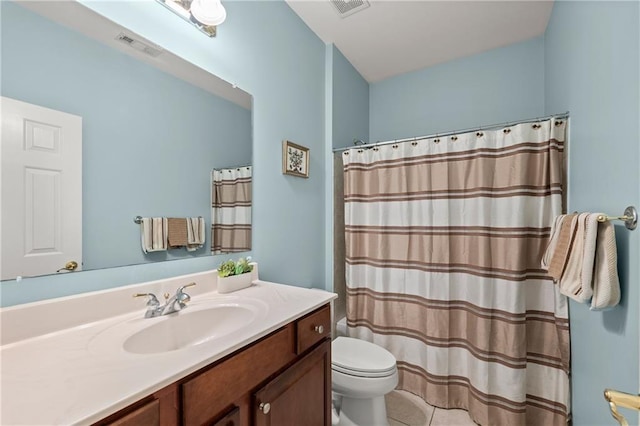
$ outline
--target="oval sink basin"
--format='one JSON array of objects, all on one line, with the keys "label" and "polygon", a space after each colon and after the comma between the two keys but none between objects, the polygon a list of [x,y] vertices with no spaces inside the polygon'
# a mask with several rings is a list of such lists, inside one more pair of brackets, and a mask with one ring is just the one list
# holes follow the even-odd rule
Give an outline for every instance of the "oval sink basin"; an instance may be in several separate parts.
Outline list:
[{"label": "oval sink basin", "polygon": [[171,351],[199,344],[228,334],[239,329],[252,322],[256,318],[256,313],[247,307],[237,305],[235,306],[218,306],[191,312],[187,309],[172,315],[160,318],[158,322],[135,333],[124,341],[123,348],[127,352],[139,354],[148,354]]},{"label": "oval sink basin", "polygon": [[88,348],[92,353],[101,354],[124,352],[132,354],[160,354],[188,348],[214,341],[253,324],[266,316],[268,306],[262,301],[244,298],[204,300],[190,304],[181,311],[169,315],[152,318],[143,318],[144,311],[139,312],[138,317],[124,321],[111,326],[97,335],[90,341]]}]

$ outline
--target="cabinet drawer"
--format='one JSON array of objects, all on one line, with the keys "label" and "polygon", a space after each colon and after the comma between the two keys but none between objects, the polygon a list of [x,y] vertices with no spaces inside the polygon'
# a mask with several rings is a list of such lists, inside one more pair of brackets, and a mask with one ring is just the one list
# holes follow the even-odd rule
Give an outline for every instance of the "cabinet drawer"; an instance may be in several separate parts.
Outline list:
[{"label": "cabinet drawer", "polygon": [[160,425],[160,409],[158,400],[155,400],[146,404],[132,412],[114,421],[107,423],[111,426],[134,426],[145,425],[149,426],[156,425]]},{"label": "cabinet drawer", "polygon": [[321,340],[329,336],[331,332],[330,306],[326,305],[318,310],[304,317],[296,322],[296,332],[297,338],[296,353],[300,354]]},{"label": "cabinet drawer", "polygon": [[184,426],[201,425],[209,421],[235,402],[237,398],[248,392],[294,359],[294,328],[292,323],[282,329],[245,349],[235,354],[230,358],[203,372],[182,385],[183,395],[183,412]]}]

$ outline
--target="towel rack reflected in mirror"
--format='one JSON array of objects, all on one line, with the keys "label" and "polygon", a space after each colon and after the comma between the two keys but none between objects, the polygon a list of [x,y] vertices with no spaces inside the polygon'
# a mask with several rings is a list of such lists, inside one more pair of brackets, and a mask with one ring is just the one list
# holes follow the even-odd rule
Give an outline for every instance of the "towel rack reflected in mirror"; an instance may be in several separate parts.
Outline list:
[{"label": "towel rack reflected in mirror", "polygon": [[[141,224],[142,222],[143,217],[141,216],[137,216],[132,220],[137,224]],[[200,218],[203,216],[198,216],[198,218]]]},{"label": "towel rack reflected in mirror", "polygon": [[624,221],[627,229],[632,230],[636,229],[637,225],[638,215],[636,208],[634,206],[630,206],[625,209],[623,216],[613,216],[599,215],[597,218],[598,222],[605,222],[611,220],[620,220]]}]

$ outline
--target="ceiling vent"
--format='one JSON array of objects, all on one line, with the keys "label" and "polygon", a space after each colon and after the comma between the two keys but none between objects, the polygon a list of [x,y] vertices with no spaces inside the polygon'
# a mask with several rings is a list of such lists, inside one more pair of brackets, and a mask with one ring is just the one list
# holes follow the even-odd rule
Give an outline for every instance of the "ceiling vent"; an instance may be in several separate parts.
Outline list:
[{"label": "ceiling vent", "polygon": [[370,3],[366,0],[330,0],[331,4],[334,6],[338,13],[341,18],[345,18],[369,7]]},{"label": "ceiling vent", "polygon": [[163,52],[162,48],[150,42],[146,41],[141,41],[141,39],[134,38],[134,36],[122,32],[117,35],[115,39],[145,54],[152,57],[157,57]]}]

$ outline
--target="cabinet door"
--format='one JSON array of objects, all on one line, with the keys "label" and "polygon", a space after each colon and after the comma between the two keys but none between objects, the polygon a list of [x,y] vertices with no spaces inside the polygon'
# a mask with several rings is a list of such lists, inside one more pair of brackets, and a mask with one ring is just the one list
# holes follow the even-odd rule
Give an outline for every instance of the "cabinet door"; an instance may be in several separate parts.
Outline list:
[{"label": "cabinet door", "polygon": [[259,426],[291,426],[295,425],[314,426],[325,426],[330,425],[331,391],[331,371],[330,340],[326,339],[322,344],[299,361],[283,372],[254,394],[253,405],[254,425]]},{"label": "cabinet door", "polygon": [[235,407],[222,418],[216,422],[211,425],[213,426],[241,426],[240,417],[240,407]]},{"label": "cabinet door", "polygon": [[294,346],[294,336],[293,324],[289,324],[278,331],[207,370],[197,374],[182,384],[183,412],[183,426],[199,426],[207,423],[222,414],[225,409],[235,404],[240,397],[250,395],[251,391],[295,359]]}]

